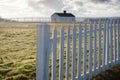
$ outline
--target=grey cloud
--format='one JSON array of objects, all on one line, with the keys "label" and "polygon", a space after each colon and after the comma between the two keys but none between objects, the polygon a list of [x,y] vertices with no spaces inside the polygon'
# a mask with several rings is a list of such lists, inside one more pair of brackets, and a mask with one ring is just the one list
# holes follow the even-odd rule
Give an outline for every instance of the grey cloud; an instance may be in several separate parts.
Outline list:
[{"label": "grey cloud", "polygon": [[90,0],[91,2],[98,3],[107,3],[111,1],[112,0]]},{"label": "grey cloud", "polygon": [[47,9],[60,10],[61,10],[62,6],[63,8],[63,3],[59,0],[39,0],[35,1],[33,0],[29,0],[28,3],[30,7],[37,9],[41,8],[41,6],[43,6],[47,8]]},{"label": "grey cloud", "polygon": [[73,2],[78,6],[83,6],[84,4],[84,3],[80,1],[75,1],[77,2]]},{"label": "grey cloud", "polygon": [[[104,15],[108,16],[105,14],[109,14],[110,16],[110,12],[107,11],[111,11],[111,15],[113,10],[113,12],[120,12],[116,10],[119,10],[120,6],[119,5],[120,0],[36,0],[38,1],[33,0],[29,0],[29,6],[36,10],[37,11],[43,12],[48,14],[48,13],[52,14],[53,12],[58,11],[56,12],[63,10],[67,10],[68,12],[72,12],[74,14],[78,16],[85,16],[89,15],[89,16],[93,15],[92,16],[96,15],[100,16],[98,15]],[[97,6],[96,4],[97,2]],[[50,10],[52,11],[49,11]]]}]

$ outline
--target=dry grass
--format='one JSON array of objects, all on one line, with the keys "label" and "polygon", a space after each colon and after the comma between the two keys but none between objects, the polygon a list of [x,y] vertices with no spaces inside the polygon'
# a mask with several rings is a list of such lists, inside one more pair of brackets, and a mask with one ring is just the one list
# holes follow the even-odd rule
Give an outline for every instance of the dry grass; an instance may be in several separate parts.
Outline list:
[{"label": "dry grass", "polygon": [[[35,74],[36,56],[36,27],[37,23],[0,23],[0,79],[3,80],[34,80],[35,78]],[[59,76],[59,62],[60,44],[60,40],[58,40],[57,57],[57,71],[56,69],[57,75],[57,80]],[[52,32],[54,28],[54,25],[56,25],[58,32],[58,36],[60,33],[61,24],[59,23],[52,23],[50,29],[51,35],[52,37]],[[70,79],[71,77],[72,55],[72,39],[71,37],[70,55]],[[65,45],[64,46],[64,72],[65,74],[65,69],[66,61],[65,63],[66,57],[66,38],[64,41]],[[87,35],[87,61],[89,61],[89,35]],[[75,42],[77,43],[76,48],[76,61],[77,63],[78,47],[78,39],[76,38],[77,41]],[[82,53],[84,52],[84,36],[83,34],[82,49]],[[65,35],[67,32],[67,25],[69,24],[64,23]],[[101,36],[102,38],[102,45],[101,52],[103,52],[102,47],[103,49],[103,33],[104,35],[103,31]],[[51,72],[51,65],[52,55],[52,53],[50,56],[50,65],[49,67]],[[71,33],[72,35],[72,29],[74,24],[70,24]],[[98,37],[97,38],[97,55],[98,53]],[[82,62],[81,64],[83,65],[83,59],[84,55],[82,54]],[[77,27],[76,28],[78,32],[78,24],[76,24]],[[88,67],[89,65],[87,62],[87,70],[88,72]],[[89,28],[89,24],[87,26],[88,30]],[[94,34],[93,33],[92,37],[93,35],[93,39],[94,38]],[[96,35],[98,36],[98,35],[98,31]],[[94,49],[94,44],[93,46],[93,51]],[[81,70],[83,71],[83,66]],[[50,77],[51,75],[51,73],[50,72]],[[84,27],[82,27],[83,30]],[[84,26],[83,24],[81,25]]]},{"label": "dry grass", "polygon": [[[0,80],[29,80],[27,79],[31,80],[35,79],[35,69],[36,61],[35,57],[36,59],[35,53],[36,55],[36,27],[35,29],[36,24],[26,24],[22,23],[18,24],[11,23],[5,24],[7,23],[1,23],[0,26]],[[34,28],[27,28],[29,27],[33,26],[32,27]]]}]

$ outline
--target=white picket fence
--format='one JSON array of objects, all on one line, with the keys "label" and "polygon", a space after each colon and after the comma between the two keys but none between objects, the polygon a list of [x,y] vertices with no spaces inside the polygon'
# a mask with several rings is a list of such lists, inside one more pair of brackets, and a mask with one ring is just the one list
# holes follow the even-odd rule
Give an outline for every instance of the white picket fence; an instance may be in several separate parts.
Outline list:
[{"label": "white picket fence", "polygon": [[[62,26],[60,32],[60,34],[57,34],[58,30],[57,31],[57,27],[55,27],[52,33],[52,39],[50,36],[50,25],[47,23],[40,23],[37,28],[37,48],[36,67],[36,80],[64,80],[62,79],[69,80],[81,80],[92,79],[92,77],[96,75],[105,70],[109,69],[109,68],[118,65],[116,64],[120,64],[120,21],[118,20],[108,20],[103,22],[103,24],[101,20],[97,24],[96,21],[88,23],[79,23],[78,29],[76,26],[76,22],[73,26],[72,33],[70,27],[68,24],[67,33],[68,34],[64,34],[65,30],[65,26],[64,25],[60,25]],[[51,70],[50,67],[50,55],[52,55],[51,60],[52,58]],[[59,59],[59,67],[57,68],[57,59]],[[70,51],[72,51],[72,57],[70,57]],[[58,40],[60,40],[59,45],[58,44]],[[58,72],[55,70],[58,69],[59,68]],[[72,70],[70,73],[70,67]],[[77,44],[79,46],[76,48]],[[72,42],[71,44],[71,40],[72,38]],[[59,48],[56,47],[59,46]],[[66,52],[63,51],[67,50],[66,51]],[[56,75],[59,74],[59,76]],[[71,46],[72,43],[72,48]],[[58,57],[56,56],[59,55]],[[94,34],[94,38],[93,36]],[[66,39],[66,43],[65,42]],[[65,47],[66,44],[66,48]],[[87,66],[88,64],[88,68]]]}]

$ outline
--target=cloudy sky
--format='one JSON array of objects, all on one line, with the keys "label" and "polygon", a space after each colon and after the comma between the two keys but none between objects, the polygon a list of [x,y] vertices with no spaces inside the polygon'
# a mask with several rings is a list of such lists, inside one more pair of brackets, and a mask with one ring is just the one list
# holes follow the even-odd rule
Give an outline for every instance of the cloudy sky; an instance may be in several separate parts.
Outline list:
[{"label": "cloudy sky", "polygon": [[63,12],[61,11],[66,10],[68,12],[70,12],[74,14],[78,17],[103,17],[107,16],[105,17],[112,16],[119,16],[120,18],[120,0],[0,0],[0,16],[3,17],[7,17],[5,18],[10,17],[50,17],[51,14],[55,12]]}]

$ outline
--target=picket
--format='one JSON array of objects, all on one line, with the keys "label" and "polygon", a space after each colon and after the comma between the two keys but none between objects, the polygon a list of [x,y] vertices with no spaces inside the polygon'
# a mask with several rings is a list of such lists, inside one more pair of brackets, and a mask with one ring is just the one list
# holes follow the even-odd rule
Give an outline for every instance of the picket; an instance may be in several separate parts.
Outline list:
[{"label": "picket", "polygon": [[89,53],[90,51],[89,56],[90,54],[89,59],[89,79],[93,78],[92,77],[92,22],[90,22],[90,49]]},{"label": "picket", "polygon": [[107,21],[106,24],[106,49],[105,62],[105,69],[109,68],[108,67],[108,61],[109,51],[108,53],[109,47],[109,21]]},{"label": "picket", "polygon": [[72,44],[72,80],[75,80],[76,78],[76,26],[74,24],[73,33],[72,40],[73,38],[72,42],[73,46]]},{"label": "picket", "polygon": [[120,46],[120,20],[117,20],[118,30],[118,65],[120,62],[120,48],[119,50]]},{"label": "picket", "polygon": [[118,64],[120,64],[120,20],[117,21],[118,27]]},{"label": "picket", "polygon": [[60,74],[59,80],[63,80],[63,70],[64,72],[63,67],[64,54],[64,27],[62,26],[61,31],[60,35],[61,33],[60,42],[60,62],[59,66],[60,64],[59,73],[60,71],[59,76]]},{"label": "picket", "polygon": [[69,69],[70,61],[69,63],[70,57],[70,27],[68,25],[67,36],[67,48],[66,52],[67,50],[66,55],[66,80],[69,80]]},{"label": "picket", "polygon": [[99,30],[98,41],[99,39],[98,44],[99,44],[98,51],[98,73],[100,73],[101,67],[101,20],[99,20]]},{"label": "picket", "polygon": [[109,48],[110,52],[109,50],[110,54],[110,67],[112,62],[113,62],[112,59],[112,42],[113,44],[112,39],[113,36],[112,35],[113,30],[112,32],[112,20],[110,20],[110,26],[109,24],[110,30],[109,34],[110,32],[110,37],[109,35],[110,39],[109,42],[110,50]]},{"label": "picket", "polygon": [[55,26],[53,33],[53,48],[52,61],[52,80],[56,80],[56,59],[57,47],[57,30]]},{"label": "picket", "polygon": [[104,48],[103,54],[102,58],[103,56],[103,61],[102,64],[103,62],[102,67],[103,67],[102,70],[105,70],[105,61],[106,49],[106,21],[104,21],[104,46],[103,50]]},{"label": "picket", "polygon": [[79,24],[79,28],[78,41],[79,41],[78,44],[79,44],[78,51],[78,80],[82,80],[81,75],[81,61],[82,49],[82,26],[83,25]]},{"label": "picket", "polygon": [[96,27],[96,21],[94,21],[94,74],[92,75],[96,75],[96,29],[97,25]]},{"label": "picket", "polygon": [[87,50],[86,52],[87,48],[86,50],[87,44],[87,26],[85,22],[84,27],[84,62],[83,69],[84,67],[83,71],[84,69],[83,74],[83,79],[85,80],[86,78],[86,56]]},{"label": "picket", "polygon": [[116,62],[116,22],[114,20],[114,66]]}]

